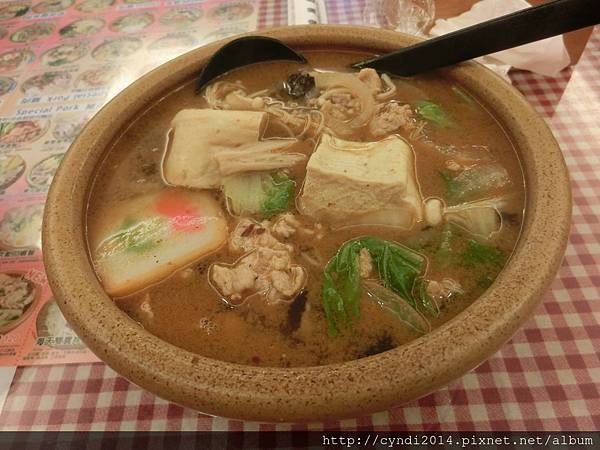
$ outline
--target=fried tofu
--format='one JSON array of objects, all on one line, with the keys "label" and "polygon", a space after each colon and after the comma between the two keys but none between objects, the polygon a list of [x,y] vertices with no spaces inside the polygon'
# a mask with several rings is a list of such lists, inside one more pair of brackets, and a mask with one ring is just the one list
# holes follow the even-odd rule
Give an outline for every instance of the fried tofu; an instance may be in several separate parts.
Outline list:
[{"label": "fried tofu", "polygon": [[315,152],[309,159],[304,187],[298,203],[302,213],[336,227],[361,224],[370,225],[387,225],[410,229],[417,222],[422,221],[422,199],[416,180],[413,150],[403,139],[397,136],[392,136],[377,142],[359,142],[347,141],[324,134]]},{"label": "fried tofu", "polygon": [[305,155],[293,153],[277,153],[277,151],[286,149],[296,141],[292,139],[279,139],[259,140],[267,119],[266,112],[201,109],[186,109],[177,113],[172,122],[172,139],[162,167],[164,179],[171,185],[202,189],[220,188],[224,176],[242,172],[268,170],[290,167],[305,159]]}]

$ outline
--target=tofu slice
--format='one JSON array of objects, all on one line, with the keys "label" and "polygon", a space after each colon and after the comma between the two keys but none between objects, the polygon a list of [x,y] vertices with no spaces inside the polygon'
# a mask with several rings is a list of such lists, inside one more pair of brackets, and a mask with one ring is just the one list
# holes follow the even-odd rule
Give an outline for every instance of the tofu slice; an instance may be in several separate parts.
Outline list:
[{"label": "tofu slice", "polygon": [[422,220],[422,198],[416,181],[413,150],[401,137],[392,136],[377,142],[359,142],[347,141],[324,134],[315,152],[309,159],[304,187],[298,205],[301,212],[335,227],[363,224],[395,226],[410,229],[417,222]]},{"label": "tofu slice", "polygon": [[126,296],[164,279],[180,268],[217,249],[227,241],[227,224],[221,207],[208,192],[194,192],[177,189],[167,189],[157,193],[147,194],[122,201],[97,215],[100,219],[90,223],[88,233],[92,260],[98,276],[108,294],[115,297]]},{"label": "tofu slice", "polygon": [[172,120],[172,140],[165,156],[162,169],[164,178],[171,185],[203,189],[221,188],[223,176],[245,171],[268,170],[292,166],[303,159],[305,155],[291,154],[277,154],[272,152],[288,147],[296,141],[289,139],[272,139],[264,141],[259,141],[268,116],[265,112],[201,109],[186,109],[178,112]]},{"label": "tofu slice", "polygon": [[199,188],[219,188],[221,183],[221,175],[214,154],[222,150],[230,150],[252,142],[258,141],[266,116],[265,112],[198,109],[185,109],[178,112],[172,120],[173,135],[171,143],[163,165],[163,175],[169,184]]}]

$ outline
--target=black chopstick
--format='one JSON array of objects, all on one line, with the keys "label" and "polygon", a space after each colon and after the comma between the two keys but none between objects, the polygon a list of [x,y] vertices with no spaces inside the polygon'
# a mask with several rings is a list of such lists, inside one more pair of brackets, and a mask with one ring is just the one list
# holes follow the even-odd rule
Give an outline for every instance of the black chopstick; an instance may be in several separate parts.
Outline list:
[{"label": "black chopstick", "polygon": [[600,0],[554,0],[546,3],[519,11],[444,35],[423,42],[376,58],[353,64],[354,68],[373,68],[379,71],[404,76],[408,76],[453,64],[539,40],[600,23]]}]

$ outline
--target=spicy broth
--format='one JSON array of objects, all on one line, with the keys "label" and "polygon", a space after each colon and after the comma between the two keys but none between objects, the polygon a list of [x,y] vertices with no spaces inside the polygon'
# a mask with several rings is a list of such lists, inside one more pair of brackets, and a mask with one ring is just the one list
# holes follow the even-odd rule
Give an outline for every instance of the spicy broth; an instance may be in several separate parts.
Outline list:
[{"label": "spicy broth", "polygon": [[[361,315],[354,322],[354,327],[334,337],[328,335],[321,297],[323,268],[306,264],[308,279],[304,290],[293,301],[269,304],[258,295],[233,308],[224,302],[207,281],[207,272],[212,262],[234,263],[239,257],[225,247],[177,272],[169,278],[127,297],[115,299],[117,305],[148,331],[175,345],[207,357],[244,364],[287,367],[320,365],[352,360],[391,349],[418,337],[418,333],[398,322],[395,316],[361,294]],[[407,103],[428,99],[442,105],[455,124],[449,128],[426,126],[427,140],[415,140],[400,132],[413,148],[418,182],[423,200],[432,197],[443,198],[448,187],[440,173],[448,172],[448,156],[435,148],[436,144],[459,147],[474,145],[485,146],[510,175],[510,186],[502,192],[489,191],[485,195],[510,194],[503,210],[501,229],[494,238],[493,246],[506,256],[511,254],[519,235],[524,207],[524,183],[519,161],[510,141],[493,116],[451,79],[435,74],[396,81],[398,90],[395,100]],[[143,194],[168,189],[163,183],[160,166],[171,118],[183,108],[207,108],[203,97],[194,94],[194,82],[190,81],[155,104],[132,123],[116,142],[99,170],[90,198],[88,212],[88,229],[93,233],[97,222],[117,201]],[[369,235],[404,244],[428,258],[426,277],[438,279],[451,278],[460,282],[463,292],[440,305],[441,315],[429,319],[432,329],[454,317],[482,294],[493,281],[501,266],[479,276],[473,266],[455,263],[441,264],[436,261],[443,236],[444,227],[428,227],[407,231],[381,226],[353,226],[326,232],[321,240],[295,234],[285,241],[295,247],[296,256],[301,252],[318,257],[324,266],[345,242],[358,236]],[[240,80],[252,92],[278,85],[300,67],[296,64],[277,62],[241,68],[221,78],[230,81]],[[368,55],[354,53],[306,52],[311,67],[338,70]],[[305,173],[305,163],[289,170],[289,176],[296,181],[296,195],[300,191]],[[454,231],[461,237],[451,251],[460,253],[467,244],[468,236],[458,228]],[[306,140],[295,147],[310,156],[315,146],[314,141]],[[369,136],[362,131],[350,137],[354,141],[370,140]],[[230,232],[238,219],[227,214]],[[215,189],[213,195],[224,205],[223,195]]]}]

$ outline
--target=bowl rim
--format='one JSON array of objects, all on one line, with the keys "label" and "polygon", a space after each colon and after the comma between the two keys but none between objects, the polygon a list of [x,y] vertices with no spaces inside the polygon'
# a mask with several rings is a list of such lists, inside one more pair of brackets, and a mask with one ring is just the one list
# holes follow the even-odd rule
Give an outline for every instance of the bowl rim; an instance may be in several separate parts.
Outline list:
[{"label": "bowl rim", "polygon": [[[519,92],[497,75],[477,63],[468,62],[443,71],[455,78],[492,110],[517,148],[526,181],[526,211],[521,237],[509,262],[491,287],[463,312],[430,333],[395,349],[376,355],[344,363],[306,368],[269,368],[246,366],[209,359],[174,346],[149,333],[116,307],[103,290],[94,273],[86,251],[85,230],[85,209],[94,170],[102,160],[112,141],[127,126],[127,122],[174,86],[198,72],[209,56],[230,38],[191,51],[153,70],[125,89],[102,108],[86,126],[65,155],[49,191],[43,223],[43,255],[49,282],[59,307],[72,327],[93,352],[115,370],[136,384],[168,400],[213,415],[263,421],[304,421],[356,416],[385,409],[426,395],[476,367],[508,340],[538,304],[561,264],[570,230],[571,196],[568,172],[559,147],[547,126]],[[416,38],[390,31],[357,26],[331,25],[311,25],[279,28],[251,33],[275,37],[298,49],[314,47],[385,52],[416,42]]]}]

